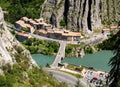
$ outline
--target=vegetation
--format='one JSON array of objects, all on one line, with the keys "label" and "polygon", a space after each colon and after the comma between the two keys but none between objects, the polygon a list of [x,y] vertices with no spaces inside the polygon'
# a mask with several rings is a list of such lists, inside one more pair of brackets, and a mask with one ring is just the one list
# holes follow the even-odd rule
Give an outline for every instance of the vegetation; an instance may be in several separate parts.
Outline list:
[{"label": "vegetation", "polygon": [[69,64],[69,66],[68,64],[66,68],[72,70],[80,72],[84,69],[83,68],[82,66],[80,67],[73,65]]},{"label": "vegetation", "polygon": [[6,11],[5,18],[5,20],[10,22],[14,24],[15,22],[21,18],[21,17],[26,16],[30,18],[34,18],[32,19],[37,18],[39,18],[40,9],[40,5],[45,1],[43,0],[0,0],[0,6],[4,9],[2,10]]},{"label": "vegetation", "polygon": [[78,79],[77,83],[75,87],[83,87],[85,86],[81,85],[81,83],[79,79]]},{"label": "vegetation", "polygon": [[102,24],[107,26],[111,24],[112,22],[111,21],[107,19],[108,20],[104,20],[103,19]]},{"label": "vegetation", "polygon": [[[114,42],[112,42],[111,42],[113,47],[110,48],[113,49],[115,54],[115,56],[111,58],[111,61],[110,59],[109,64],[112,68],[109,74],[111,75],[108,77],[108,81],[110,82],[110,87],[120,87],[120,30],[116,35],[109,39],[112,41]],[[113,40],[114,37],[114,41]],[[111,82],[112,82],[112,83],[111,84]]]},{"label": "vegetation", "polygon": [[50,76],[46,73],[40,68],[40,69],[36,67],[33,67],[33,69],[29,70],[28,67],[24,69],[22,68],[20,64],[15,64],[11,67],[13,68],[8,68],[8,65],[6,65],[2,67],[4,71],[5,76],[1,76],[0,74],[0,87],[41,87],[45,86],[50,87],[67,87],[67,85],[63,83],[59,83],[57,80]]},{"label": "vegetation", "polygon": [[61,26],[65,27],[66,26],[65,17],[60,21],[60,26]]},{"label": "vegetation", "polygon": [[120,32],[120,30],[117,34],[110,36],[110,38],[97,45],[98,48],[102,50],[114,50],[114,49],[119,47],[119,44],[115,44],[119,41],[120,35],[119,37]]},{"label": "vegetation", "polygon": [[80,44],[74,45],[73,44],[69,44],[66,46],[65,53],[66,56],[75,56],[75,50],[77,52],[81,50],[82,49],[84,49],[84,51],[86,54],[90,54],[94,52],[92,45],[90,45],[86,46],[84,43],[80,42]]},{"label": "vegetation", "polygon": [[82,78],[84,77],[79,74],[71,73],[73,72],[63,71],[61,69],[61,71],[69,74],[77,78]]},{"label": "vegetation", "polygon": [[120,87],[120,67],[119,69],[120,65],[120,31],[118,31],[118,33],[112,36],[109,36],[111,37],[107,40],[102,42],[103,43],[98,44],[98,48],[104,50],[110,50],[114,51],[115,56],[110,59],[109,64],[112,68],[111,69],[110,73],[109,74],[108,81],[110,84],[110,86],[108,87]]},{"label": "vegetation", "polygon": [[95,51],[93,49],[90,45],[88,46],[84,46],[84,52],[87,53],[91,54]]},{"label": "vegetation", "polygon": [[53,54],[58,52],[59,47],[59,43],[55,42],[51,42],[42,40],[40,40],[33,38],[29,38],[31,39],[28,39],[24,42],[21,43],[33,54],[36,53],[41,53],[47,55],[53,55]]},{"label": "vegetation", "polygon": [[43,86],[52,87],[66,87],[68,86],[64,83],[59,83],[56,79],[51,76],[50,76],[45,72],[41,69],[43,68],[39,68],[34,65],[32,65],[30,61],[29,54],[25,52],[23,48],[20,46],[15,45],[14,48],[17,51],[13,54],[10,55],[13,56],[14,56],[16,63],[12,65],[8,63],[8,64],[5,65],[0,67],[0,69],[2,69],[4,73],[3,77],[1,74],[0,77],[0,87],[45,87]]},{"label": "vegetation", "polygon": [[84,45],[84,43],[80,43],[80,44],[75,45],[77,44],[69,44],[66,46],[65,53],[66,56],[75,56],[74,51],[80,50],[80,47],[81,49]]},{"label": "vegetation", "polygon": [[23,26],[22,30],[26,32],[29,32],[29,29],[28,28],[24,28]]}]

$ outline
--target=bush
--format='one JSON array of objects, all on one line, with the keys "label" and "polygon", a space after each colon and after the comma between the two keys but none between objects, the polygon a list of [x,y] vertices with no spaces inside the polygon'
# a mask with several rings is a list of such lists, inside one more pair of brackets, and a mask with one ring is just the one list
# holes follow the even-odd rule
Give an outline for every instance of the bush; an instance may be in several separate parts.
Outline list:
[{"label": "bush", "polygon": [[89,54],[93,53],[93,50],[91,46],[85,46],[84,49],[85,53],[91,53]]},{"label": "bush", "polygon": [[66,26],[65,19],[64,17],[60,22],[60,26],[66,27],[64,26]]},{"label": "bush", "polygon": [[6,85],[6,81],[5,77],[0,75],[0,87],[2,87]]},{"label": "bush", "polygon": [[53,54],[58,52],[59,47],[59,43],[55,42],[50,42],[46,41],[33,38],[31,38],[29,39],[24,42],[22,42],[23,46],[24,44],[25,46],[31,53],[32,54],[37,53],[41,53],[47,55],[53,55]]}]

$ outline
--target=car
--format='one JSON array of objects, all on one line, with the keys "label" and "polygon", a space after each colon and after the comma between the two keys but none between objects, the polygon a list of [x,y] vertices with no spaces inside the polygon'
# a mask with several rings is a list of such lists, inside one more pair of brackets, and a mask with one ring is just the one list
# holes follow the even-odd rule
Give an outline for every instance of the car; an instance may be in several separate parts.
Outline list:
[{"label": "car", "polygon": [[91,79],[90,82],[91,84],[93,81],[93,79]]}]

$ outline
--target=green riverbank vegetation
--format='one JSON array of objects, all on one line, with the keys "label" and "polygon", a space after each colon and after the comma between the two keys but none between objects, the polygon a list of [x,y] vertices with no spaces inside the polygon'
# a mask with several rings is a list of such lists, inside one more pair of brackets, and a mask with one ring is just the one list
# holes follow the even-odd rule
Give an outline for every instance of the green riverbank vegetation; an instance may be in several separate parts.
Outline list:
[{"label": "green riverbank vegetation", "polygon": [[86,46],[82,41],[81,43],[76,45],[74,44],[75,45],[71,44],[68,44],[66,47],[65,51],[65,55],[68,57],[80,57],[81,55],[80,54],[82,51],[82,49],[84,53],[87,54],[91,54],[95,52],[96,52],[97,49],[96,46],[92,45],[93,44]]},{"label": "green riverbank vegetation", "polygon": [[31,53],[32,54],[39,53],[47,55],[53,55],[57,53],[59,48],[59,43],[55,42],[40,40],[35,38],[32,38],[28,39],[25,41],[21,43],[26,47],[24,48],[28,49]]}]

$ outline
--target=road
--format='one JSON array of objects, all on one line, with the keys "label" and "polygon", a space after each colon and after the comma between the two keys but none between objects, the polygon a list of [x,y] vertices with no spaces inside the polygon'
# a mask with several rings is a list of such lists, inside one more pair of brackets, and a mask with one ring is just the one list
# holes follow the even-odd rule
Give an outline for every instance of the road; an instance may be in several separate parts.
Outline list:
[{"label": "road", "polygon": [[[96,44],[104,40],[105,39],[107,39],[107,36],[102,34],[100,34],[98,35],[94,37],[94,36],[90,38],[85,40],[81,40],[80,42],[83,42],[87,45],[92,44]],[[44,40],[52,41],[61,43],[60,42],[64,40],[60,40],[51,38],[45,37],[39,35],[28,33],[31,34],[32,37]],[[16,28],[13,26],[6,24],[7,27],[12,29],[18,32],[21,32],[21,30]],[[78,44],[78,41],[66,41],[67,44]]]},{"label": "road", "polygon": [[61,63],[62,58],[66,57],[65,56],[65,51],[66,45],[66,41],[62,41],[61,40],[60,45],[58,52],[54,61],[51,65],[51,68],[57,68],[58,67],[58,63]]},{"label": "road", "polygon": [[[53,77],[55,77],[59,82],[63,82],[67,83],[69,87],[75,87],[78,80],[79,79],[71,75],[64,72],[54,70],[48,69],[44,69],[45,71],[53,75]],[[86,85],[87,82],[84,80],[86,79],[80,79],[80,83],[84,86],[82,87],[89,87],[87,83]]]},{"label": "road", "polygon": [[101,34],[100,34],[96,36],[88,39],[86,40],[80,41],[83,42],[86,44],[84,45],[95,44],[96,44],[108,38],[106,37],[108,36]]}]

